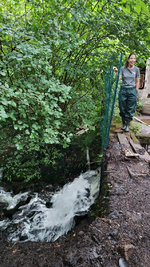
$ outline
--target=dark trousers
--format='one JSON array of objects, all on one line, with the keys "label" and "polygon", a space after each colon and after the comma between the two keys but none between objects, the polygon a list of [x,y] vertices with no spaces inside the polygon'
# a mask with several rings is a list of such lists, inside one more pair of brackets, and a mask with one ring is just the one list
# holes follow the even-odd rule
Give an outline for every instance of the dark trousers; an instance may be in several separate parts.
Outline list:
[{"label": "dark trousers", "polygon": [[123,121],[125,121],[130,122],[132,119],[134,115],[137,103],[137,92],[136,88],[132,88],[128,89],[123,87],[121,87],[119,94],[119,102],[120,116],[121,116]]}]

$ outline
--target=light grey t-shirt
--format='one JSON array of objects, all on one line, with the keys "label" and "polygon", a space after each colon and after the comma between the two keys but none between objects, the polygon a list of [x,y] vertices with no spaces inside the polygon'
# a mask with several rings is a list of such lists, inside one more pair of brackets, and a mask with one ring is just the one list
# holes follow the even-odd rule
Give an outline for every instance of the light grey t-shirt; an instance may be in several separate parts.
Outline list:
[{"label": "light grey t-shirt", "polygon": [[122,67],[121,67],[119,76],[120,75],[122,75],[122,87],[129,88],[135,87],[136,85],[136,78],[140,77],[140,72],[139,68],[135,66],[131,69],[126,68],[124,66]]}]

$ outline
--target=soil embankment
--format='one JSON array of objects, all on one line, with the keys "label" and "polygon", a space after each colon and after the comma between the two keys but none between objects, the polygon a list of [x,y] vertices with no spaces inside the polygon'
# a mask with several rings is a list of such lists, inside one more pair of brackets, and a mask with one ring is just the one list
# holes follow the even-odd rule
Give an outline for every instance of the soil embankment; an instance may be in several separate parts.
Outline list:
[{"label": "soil embankment", "polygon": [[111,137],[109,143],[106,155],[108,167],[106,171],[107,181],[110,189],[109,196],[109,214],[102,218],[98,216],[90,225],[85,225],[83,221],[73,230],[53,243],[27,242],[23,243],[7,243],[4,239],[4,233],[1,233],[0,248],[0,266],[5,267],[9,266],[14,267],[24,266],[29,267],[35,266],[36,267],[71,267],[91,267],[89,266],[97,267],[101,266],[110,267],[114,267],[119,266],[118,261],[122,257],[128,262],[129,266],[136,267],[141,267],[150,266],[150,178],[150,173],[149,164],[144,158],[136,157],[127,157],[118,141],[117,137]]}]

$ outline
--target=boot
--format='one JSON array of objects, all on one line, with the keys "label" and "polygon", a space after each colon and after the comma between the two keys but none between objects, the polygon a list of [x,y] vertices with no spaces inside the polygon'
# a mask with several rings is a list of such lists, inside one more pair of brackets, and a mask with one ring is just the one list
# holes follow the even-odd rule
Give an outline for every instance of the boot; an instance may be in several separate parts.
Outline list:
[{"label": "boot", "polygon": [[128,122],[126,122],[126,126],[124,130],[125,132],[129,132],[129,127],[130,123]]},{"label": "boot", "polygon": [[126,122],[122,117],[122,125],[121,129],[124,130],[126,129]]}]

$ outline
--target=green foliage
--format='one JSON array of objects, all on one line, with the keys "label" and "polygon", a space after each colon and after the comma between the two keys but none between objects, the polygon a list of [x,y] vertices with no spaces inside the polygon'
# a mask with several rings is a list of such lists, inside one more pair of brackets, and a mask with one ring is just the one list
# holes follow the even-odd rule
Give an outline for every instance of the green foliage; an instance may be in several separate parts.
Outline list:
[{"label": "green foliage", "polygon": [[[105,73],[108,66],[118,64],[121,51],[125,57],[129,52],[133,51],[137,53],[137,64],[142,67],[149,55],[150,41],[150,6],[148,0],[117,0],[111,1],[103,0],[99,1],[47,0],[26,1],[22,0],[2,0],[0,6],[0,88],[1,92],[0,99],[0,134],[1,150],[14,146],[14,153],[10,152],[11,157],[7,163],[9,174],[9,180],[16,175],[20,180],[22,170],[26,175],[27,180],[41,177],[39,165],[46,166],[47,162],[58,168],[57,160],[61,156],[61,150],[56,149],[56,145],[67,147],[78,126],[86,124],[93,131],[98,124],[99,120],[103,117],[105,92],[103,88]],[[2,166],[6,163],[3,152]],[[32,165],[36,172],[32,177]],[[24,166],[28,166],[28,171],[26,171]],[[24,157],[29,159],[27,164],[27,160],[24,161]],[[26,162],[23,166],[22,162]],[[32,156],[33,160],[31,165]]]},{"label": "green foliage", "polygon": [[[7,24],[7,30],[2,22],[1,33],[3,40],[1,44],[1,51],[0,74],[1,78],[0,85],[1,94],[0,99],[0,133],[1,149],[2,153],[1,158],[1,164],[4,168],[4,177],[8,180],[17,179],[23,179],[28,182],[30,179],[41,178],[41,171],[40,164],[42,164],[39,158],[42,149],[44,150],[43,161],[47,162],[47,147],[53,144],[60,144],[65,147],[70,141],[72,135],[64,125],[63,118],[67,104],[70,98],[71,87],[61,84],[57,79],[53,77],[49,60],[51,50],[48,45],[41,41],[36,41],[33,36],[28,36],[28,32],[24,28],[19,28],[18,31]],[[53,161],[55,155],[52,155],[49,161]],[[10,150],[13,145],[13,152]],[[4,156],[5,148],[7,153]],[[24,39],[29,38],[29,40]]]},{"label": "green foliage", "polygon": [[42,178],[41,177],[40,163],[38,159],[38,153],[35,151],[33,151],[24,150],[18,151],[18,150],[8,154],[10,155],[5,158],[3,169],[4,179],[8,181],[22,181],[29,182],[30,180],[34,180]]},{"label": "green foliage", "polygon": [[99,160],[97,157],[100,147],[100,138],[99,129],[96,131],[92,131],[88,132],[81,136],[74,136],[71,144],[66,148],[64,148],[60,145],[44,145],[40,147],[40,151],[32,150],[27,147],[23,150],[16,150],[12,151],[12,147],[8,148],[3,153],[1,156],[1,163],[3,160],[3,173],[5,180],[18,182],[20,181],[29,182],[30,180],[35,181],[42,178],[45,182],[63,184],[70,179],[78,175],[83,171],[87,170],[86,148],[89,147],[90,155],[90,159],[92,163],[92,166],[95,166],[95,169],[99,164]]},{"label": "green foliage", "polygon": [[143,104],[138,101],[137,102],[136,111],[139,115],[142,111],[142,108]]},{"label": "green foliage", "polygon": [[[16,49],[19,49],[20,53],[13,51],[7,55],[7,61],[1,63],[1,67],[3,68],[3,74],[0,85],[1,92],[0,101],[1,110],[0,115],[1,126],[0,124],[1,138],[4,138],[8,127],[11,131],[11,136],[13,135],[12,143],[16,144],[18,149],[22,149],[27,144],[35,145],[35,150],[39,149],[37,145],[41,143],[52,144],[59,143],[62,139],[64,143],[69,137],[63,129],[63,125],[61,125],[61,118],[63,114],[64,103],[69,100],[70,87],[60,84],[60,82],[53,77],[51,73],[51,67],[47,60],[48,52],[50,52],[47,47],[40,47],[40,43],[35,47],[24,42],[23,44],[16,45]],[[9,70],[9,75],[6,74]]]},{"label": "green foliage", "polygon": [[135,134],[136,135],[142,128],[142,124],[138,123],[134,123],[132,122],[131,124],[132,130]]}]

